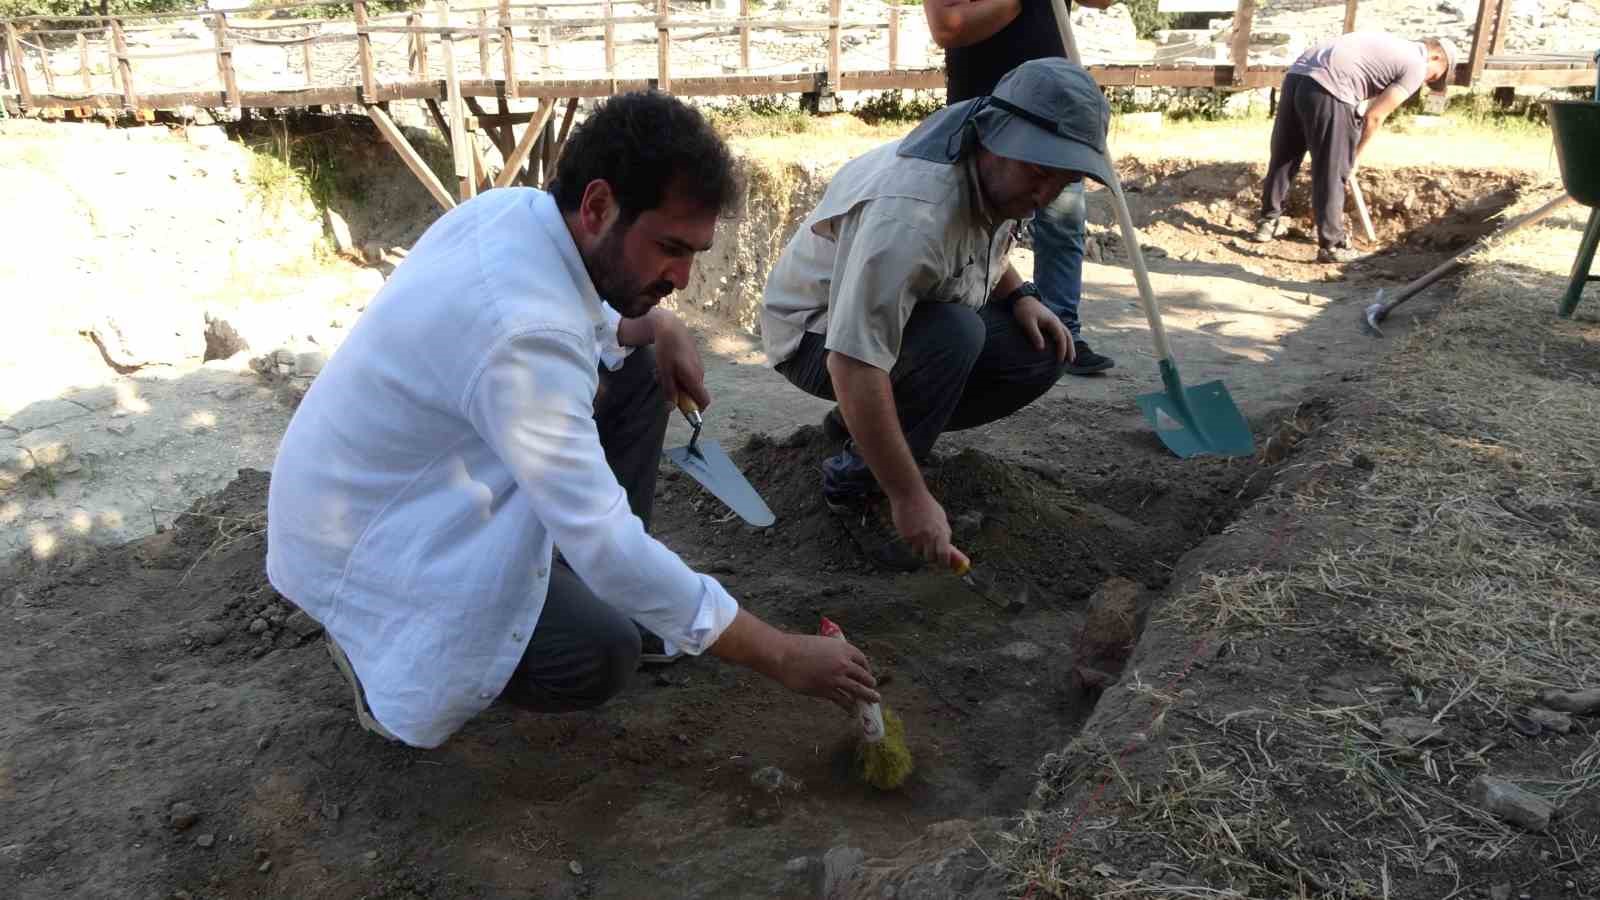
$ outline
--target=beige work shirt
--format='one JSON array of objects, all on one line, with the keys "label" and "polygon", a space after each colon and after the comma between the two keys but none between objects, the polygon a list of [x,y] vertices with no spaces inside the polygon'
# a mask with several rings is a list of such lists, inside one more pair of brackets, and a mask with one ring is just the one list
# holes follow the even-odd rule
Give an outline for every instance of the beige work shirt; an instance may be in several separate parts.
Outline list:
[{"label": "beige work shirt", "polygon": [[824,335],[826,348],[887,371],[898,359],[904,328],[917,302],[955,302],[977,308],[985,304],[1005,269],[1016,232],[1016,221],[993,219],[984,205],[970,160],[949,165],[897,154],[901,142],[895,140],[847,163],[831,181],[820,203],[800,226],[771,272],[764,291],[761,319],[762,338],[769,363],[776,366],[793,356],[806,332]]}]

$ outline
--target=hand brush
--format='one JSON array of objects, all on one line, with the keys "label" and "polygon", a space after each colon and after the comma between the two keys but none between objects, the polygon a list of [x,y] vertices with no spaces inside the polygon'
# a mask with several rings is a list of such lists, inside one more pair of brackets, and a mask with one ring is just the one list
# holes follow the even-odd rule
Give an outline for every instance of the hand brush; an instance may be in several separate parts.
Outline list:
[{"label": "hand brush", "polygon": [[[856,708],[858,720],[862,729],[862,739],[856,750],[856,774],[869,784],[881,790],[891,790],[899,787],[913,771],[914,764],[905,740],[903,723],[892,711],[875,703],[869,704],[858,701]],[[819,632],[823,636],[844,640],[844,634],[837,624],[824,617]]]}]

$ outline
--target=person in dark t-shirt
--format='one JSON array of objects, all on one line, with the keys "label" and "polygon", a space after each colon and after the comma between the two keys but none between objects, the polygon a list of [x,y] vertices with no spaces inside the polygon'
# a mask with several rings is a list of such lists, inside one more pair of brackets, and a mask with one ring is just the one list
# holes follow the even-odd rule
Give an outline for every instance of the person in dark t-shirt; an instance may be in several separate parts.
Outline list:
[{"label": "person in dark t-shirt", "polygon": [[[947,103],[952,104],[990,94],[1002,76],[1027,60],[1066,56],[1050,0],[922,0],[932,39],[946,50]],[[1036,282],[1023,285],[1063,320],[1074,340],[1075,358],[1066,371],[1076,375],[1089,375],[1114,367],[1113,359],[1094,352],[1082,337],[1078,310],[1081,297],[1085,223],[1083,185],[1071,184],[1055,201],[1038,211],[1033,220],[1034,274]],[[1081,0],[1081,5],[1102,9],[1109,7],[1114,0]]]}]

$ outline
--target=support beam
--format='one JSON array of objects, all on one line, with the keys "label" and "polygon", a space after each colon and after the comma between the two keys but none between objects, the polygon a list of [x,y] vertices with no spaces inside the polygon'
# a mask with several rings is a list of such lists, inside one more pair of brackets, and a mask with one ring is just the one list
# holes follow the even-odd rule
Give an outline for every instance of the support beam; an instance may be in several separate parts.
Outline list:
[{"label": "support beam", "polygon": [[1504,53],[1509,29],[1511,8],[1512,4],[1509,0],[1501,0],[1495,13],[1493,28],[1493,38],[1489,51],[1489,55],[1499,55]]},{"label": "support beam", "polygon": [[[476,97],[465,96],[464,101],[468,109],[484,130],[501,154],[503,159],[509,156],[513,144],[505,125],[497,123],[498,117],[490,117],[484,110]],[[502,113],[510,111],[503,95],[499,99]]]},{"label": "support beam", "polygon": [[455,202],[432,170],[410,144],[399,129],[382,109],[375,104],[366,105],[366,112],[384,137],[400,156],[402,160],[445,211],[455,208]]},{"label": "support beam", "polygon": [[827,46],[828,50],[827,65],[828,90],[835,93],[839,90],[841,71],[841,31],[840,27],[841,7],[841,0],[829,0],[829,21]]},{"label": "support beam", "polygon": [[900,12],[900,6],[891,6],[888,12],[888,66],[890,71],[897,71],[899,67]]},{"label": "support beam", "polygon": [[1238,0],[1235,16],[1233,22],[1234,33],[1231,44],[1231,54],[1233,66],[1232,84],[1237,85],[1244,85],[1248,66],[1248,57],[1255,7],[1255,0]]},{"label": "support beam", "polygon": [[112,19],[111,24],[114,50],[116,54],[117,68],[120,75],[125,106],[131,110],[137,110],[139,103],[138,96],[134,88],[126,38],[119,19]]},{"label": "support beam", "polygon": [[511,98],[516,98],[518,94],[515,59],[515,39],[511,23],[510,0],[499,0],[499,25],[501,34],[503,78],[507,90]]},{"label": "support beam", "polygon": [[557,167],[569,136],[575,117],[575,113],[579,104],[579,98],[574,97],[569,99],[560,129],[552,150],[549,152],[542,187],[548,189],[554,180]]},{"label": "support beam", "polygon": [[604,27],[604,56],[606,77],[612,81],[612,93],[616,92],[615,71],[616,61],[615,28],[612,13],[612,0],[603,0],[601,7],[602,15],[606,21]]},{"label": "support beam", "polygon": [[76,37],[83,93],[93,93],[93,84],[86,36],[80,32]]},{"label": "support beam", "polygon": [[1343,33],[1347,34],[1355,31],[1356,25],[1358,0],[1345,0],[1345,14],[1343,26]]},{"label": "support beam", "polygon": [[47,93],[53,94],[56,92],[54,74],[51,62],[51,51],[41,42],[37,49]]},{"label": "support beam", "polygon": [[478,33],[477,37],[480,73],[480,77],[486,79],[490,78],[490,54],[488,44],[488,12],[486,8],[480,8],[477,15],[477,23]]},{"label": "support beam", "polygon": [[309,42],[301,44],[302,57],[302,61],[306,85],[308,88],[314,85],[314,68],[312,46]]},{"label": "support beam", "polygon": [[553,114],[555,107],[555,100],[541,101],[538,116],[529,123],[509,158],[505,160],[505,165],[495,180],[495,188],[507,187],[517,175],[533,146]]},{"label": "support beam", "polygon": [[1492,32],[1496,14],[1501,0],[1480,0],[1469,57],[1465,81],[1459,80],[1459,67],[1457,83],[1466,86],[1472,86],[1482,73],[1493,38]]},{"label": "support beam", "polygon": [[[430,77],[430,66],[428,56],[428,33],[419,30],[411,35],[412,49],[411,56],[413,77],[419,81],[427,81]],[[412,12],[407,15],[407,26],[420,28],[423,23],[422,13]]]},{"label": "support beam", "polygon": [[365,0],[354,0],[353,11],[356,28],[358,51],[358,61],[362,83],[362,98],[365,103],[376,102],[377,92],[377,83],[374,70],[370,35],[368,31],[368,20]]},{"label": "support beam", "polygon": [[746,75],[750,70],[750,0],[740,0],[738,33],[739,37],[739,72]]},{"label": "support beam", "polygon": [[670,12],[667,0],[657,0],[657,29],[658,63],[657,88],[665,92],[671,90],[670,62],[671,52],[671,38],[668,23]]},{"label": "support beam", "polygon": [[[449,128],[454,173],[457,179],[458,195],[462,201],[470,199],[477,194],[473,160],[469,143],[471,139],[464,126],[465,110],[461,92],[454,48],[454,34],[446,33],[441,35],[441,45],[446,78],[446,96],[445,113]],[[451,26],[449,0],[441,0],[438,9],[439,25],[447,28]]]}]

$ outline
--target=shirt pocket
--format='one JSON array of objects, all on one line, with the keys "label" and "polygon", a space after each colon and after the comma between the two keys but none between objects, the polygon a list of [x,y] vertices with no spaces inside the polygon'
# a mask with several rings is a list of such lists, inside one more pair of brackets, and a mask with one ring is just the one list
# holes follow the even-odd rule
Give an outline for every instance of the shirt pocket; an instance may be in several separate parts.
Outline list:
[{"label": "shirt pocket", "polygon": [[940,282],[935,289],[933,299],[942,302],[951,302],[974,306],[980,305],[987,292],[984,286],[985,276],[985,261],[975,253],[963,254],[964,263]]}]

